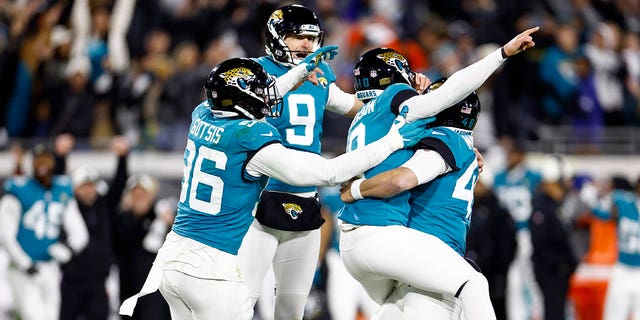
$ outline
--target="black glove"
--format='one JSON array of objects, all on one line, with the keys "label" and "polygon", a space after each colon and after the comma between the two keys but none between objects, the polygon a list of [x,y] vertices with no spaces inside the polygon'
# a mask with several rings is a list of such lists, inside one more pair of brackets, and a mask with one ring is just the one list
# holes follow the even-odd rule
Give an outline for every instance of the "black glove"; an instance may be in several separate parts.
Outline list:
[{"label": "black glove", "polygon": [[37,274],[38,272],[38,270],[35,264],[31,264],[26,270],[26,272],[29,276],[33,276]]}]

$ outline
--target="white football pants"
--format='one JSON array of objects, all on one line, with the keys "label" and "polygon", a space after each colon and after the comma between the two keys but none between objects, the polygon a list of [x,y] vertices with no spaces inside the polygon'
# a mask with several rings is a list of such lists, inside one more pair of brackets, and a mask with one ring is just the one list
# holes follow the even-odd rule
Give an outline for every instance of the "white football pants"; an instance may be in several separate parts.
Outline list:
[{"label": "white football pants", "polygon": [[341,227],[340,249],[342,260],[350,273],[362,284],[374,301],[382,305],[392,292],[397,282],[405,283],[420,289],[458,297],[462,300],[465,317],[475,319],[496,319],[489,296],[487,280],[479,273],[462,257],[437,237],[401,226],[361,226],[349,231]]},{"label": "white football pants", "polygon": [[52,261],[37,263],[38,272],[33,275],[29,275],[23,271],[12,267],[9,268],[8,275],[14,298],[16,309],[23,320],[53,320],[58,319],[59,315],[61,295],[60,288],[61,274],[57,263]]},{"label": "white football pants", "polygon": [[248,232],[244,238],[238,255],[243,272],[245,283],[248,286],[253,305],[257,300],[261,290],[263,280],[269,268],[273,266],[276,287],[274,320],[299,320],[303,318],[305,304],[311,288],[318,261],[320,242],[320,229],[308,231],[283,231],[261,225],[258,221],[254,220]]},{"label": "white football pants", "polygon": [[617,263],[613,268],[609,282],[606,295],[604,315],[604,320],[640,320],[640,267],[634,267],[627,265]]},{"label": "white football pants", "polygon": [[531,257],[533,250],[530,232],[527,228],[517,231],[516,238],[518,246],[515,257],[510,266],[507,274],[506,305],[508,319],[513,320],[531,320],[542,319],[544,312],[544,306],[541,291],[535,279]]},{"label": "white football pants", "polygon": [[327,280],[327,299],[328,307],[333,320],[352,320],[356,318],[358,310],[361,310],[367,318],[371,318],[377,311],[380,306],[370,298],[361,284],[351,276],[344,265],[337,250],[330,248],[327,252],[325,256],[328,271]]}]

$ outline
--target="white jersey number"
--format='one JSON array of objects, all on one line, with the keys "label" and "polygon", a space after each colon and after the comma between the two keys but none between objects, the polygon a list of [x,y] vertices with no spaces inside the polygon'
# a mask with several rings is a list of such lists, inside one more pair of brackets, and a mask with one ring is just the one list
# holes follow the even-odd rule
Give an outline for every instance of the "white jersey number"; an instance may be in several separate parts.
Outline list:
[{"label": "white jersey number", "polygon": [[365,140],[366,128],[364,124],[360,123],[350,131],[347,146],[347,152],[350,152],[361,147],[365,146]]},{"label": "white jersey number", "polygon": [[[296,134],[296,130],[293,128],[287,128],[285,138],[288,143],[291,144],[306,146],[311,146],[314,141],[314,129],[316,121],[315,101],[312,95],[306,94],[290,94],[287,99],[287,107],[289,111],[289,121],[291,125],[297,125],[304,126],[304,132],[300,135]],[[301,112],[306,105],[306,116]]]},{"label": "white jersey number", "polygon": [[63,204],[56,202],[49,202],[46,206],[47,208],[45,213],[45,205],[44,201],[36,201],[25,214],[23,220],[23,227],[28,230],[32,230],[34,232],[37,239],[41,239],[45,238],[52,239],[57,239],[60,232],[60,226],[62,222],[62,217],[64,209]]},{"label": "white jersey number", "polygon": [[[184,204],[189,196],[187,205],[191,208],[201,212],[214,215],[219,213],[221,209],[222,197],[224,186],[223,180],[219,177],[202,171],[202,164],[204,159],[215,163],[215,168],[221,170],[226,170],[227,157],[225,153],[201,145],[196,152],[196,148],[195,144],[192,140],[188,140],[186,149],[188,153],[183,174],[183,178],[180,198],[180,202]],[[199,184],[205,185],[211,187],[211,193],[209,199],[205,201],[196,198],[197,192],[197,188]]]},{"label": "white jersey number", "polygon": [[[466,219],[470,218],[472,210],[473,196],[473,190],[477,181],[478,176],[475,172],[475,170],[478,166],[477,162],[475,159],[473,162],[466,170],[463,174],[456,182],[455,188],[452,195],[453,198],[465,201],[467,201],[467,212]],[[466,188],[470,185],[469,189]]]}]

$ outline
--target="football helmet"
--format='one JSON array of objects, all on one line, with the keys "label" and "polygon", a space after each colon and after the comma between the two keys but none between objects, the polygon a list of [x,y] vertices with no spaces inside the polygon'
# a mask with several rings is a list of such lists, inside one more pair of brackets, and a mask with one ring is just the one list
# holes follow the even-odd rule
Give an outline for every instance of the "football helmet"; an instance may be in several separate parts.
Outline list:
[{"label": "football helmet", "polygon": [[[429,124],[428,127],[441,126],[453,127],[467,130],[473,130],[477,122],[481,107],[479,99],[476,93],[472,91],[466,98],[452,106],[442,111],[436,115],[436,120]],[[428,86],[424,93],[428,93],[440,87],[448,78],[441,78]]]},{"label": "football helmet", "polygon": [[204,86],[208,103],[214,114],[219,117],[226,117],[239,116],[254,120],[261,119],[265,117],[279,117],[282,107],[282,99],[275,88],[275,78],[267,74],[259,63],[247,58],[233,58],[224,61],[217,65],[210,73],[207,78]]},{"label": "football helmet", "polygon": [[397,83],[405,83],[413,87],[415,82],[415,74],[410,68],[407,59],[398,52],[390,48],[377,48],[365,52],[357,61],[354,68],[354,85],[356,93],[356,97],[360,100],[368,100],[374,98],[389,85]]},{"label": "football helmet", "polygon": [[[296,65],[309,54],[314,52],[322,46],[324,41],[324,33],[319,19],[313,11],[301,5],[293,4],[279,8],[273,12],[267,22],[265,33],[265,52],[277,61],[290,66]],[[306,35],[310,35],[315,37],[315,41],[313,47],[310,52],[304,52],[304,56],[297,56],[300,51],[291,50],[284,41],[287,34]]]}]

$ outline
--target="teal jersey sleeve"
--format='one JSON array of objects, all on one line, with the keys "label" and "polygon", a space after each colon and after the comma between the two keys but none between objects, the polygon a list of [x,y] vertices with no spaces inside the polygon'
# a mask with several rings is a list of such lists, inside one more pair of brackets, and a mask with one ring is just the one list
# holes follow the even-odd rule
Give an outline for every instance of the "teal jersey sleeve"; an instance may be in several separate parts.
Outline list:
[{"label": "teal jersey sleeve", "polygon": [[462,256],[466,250],[466,236],[469,229],[473,199],[473,190],[479,174],[477,162],[473,147],[473,140],[470,131],[444,127],[430,128],[430,136],[419,144],[438,152],[453,169],[452,171],[431,181],[412,189],[410,218],[409,227],[438,237]]}]

